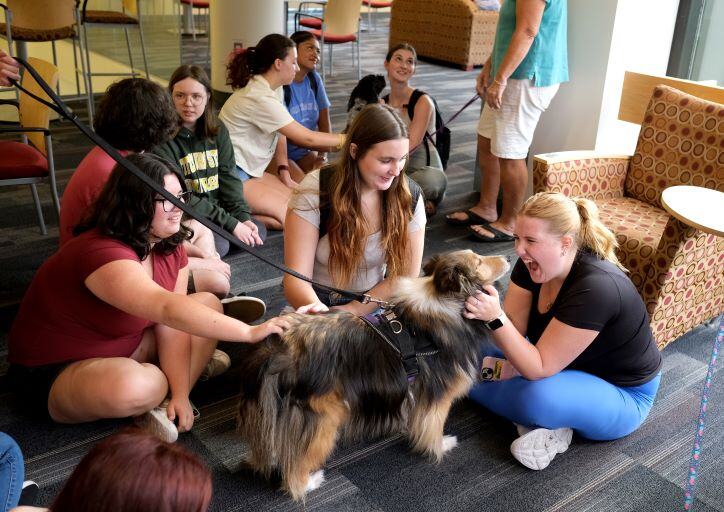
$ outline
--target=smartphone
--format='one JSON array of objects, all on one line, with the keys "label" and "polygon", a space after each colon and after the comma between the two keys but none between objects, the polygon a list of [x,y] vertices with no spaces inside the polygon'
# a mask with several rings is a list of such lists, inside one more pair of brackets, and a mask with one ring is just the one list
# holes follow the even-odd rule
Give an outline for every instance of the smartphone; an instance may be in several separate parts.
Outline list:
[{"label": "smartphone", "polygon": [[481,378],[485,381],[491,381],[506,380],[520,375],[513,365],[505,359],[487,356],[483,358],[481,369]]}]

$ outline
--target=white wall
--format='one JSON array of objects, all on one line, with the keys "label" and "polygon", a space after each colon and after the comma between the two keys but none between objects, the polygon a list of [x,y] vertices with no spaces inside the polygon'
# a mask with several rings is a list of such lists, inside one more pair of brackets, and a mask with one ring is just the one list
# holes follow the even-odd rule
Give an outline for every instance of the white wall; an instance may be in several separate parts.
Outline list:
[{"label": "white wall", "polygon": [[254,46],[264,36],[271,33],[283,33],[284,27],[284,0],[213,0],[210,19],[211,33],[211,73],[212,89],[220,91],[231,92],[231,88],[226,85],[226,60],[228,55],[233,49],[235,42],[241,42],[244,47]]},{"label": "white wall", "polygon": [[618,153],[633,153],[639,126],[617,120],[624,70],[665,75],[679,0],[568,0],[568,42],[570,82],[563,84],[548,110],[541,117],[531,148],[531,155],[556,151],[593,149]]}]

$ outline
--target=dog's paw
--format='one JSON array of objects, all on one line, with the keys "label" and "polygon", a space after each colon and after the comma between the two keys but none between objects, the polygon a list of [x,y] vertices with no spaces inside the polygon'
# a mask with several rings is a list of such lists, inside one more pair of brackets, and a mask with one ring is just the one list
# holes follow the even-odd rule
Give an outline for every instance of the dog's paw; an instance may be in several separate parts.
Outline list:
[{"label": "dog's paw", "polygon": [[458,443],[456,436],[444,435],[442,442],[442,453],[446,453],[456,447]]},{"label": "dog's paw", "polygon": [[322,469],[311,474],[309,477],[305,491],[305,492],[309,492],[314,490],[320,487],[325,480],[324,476],[324,472]]}]

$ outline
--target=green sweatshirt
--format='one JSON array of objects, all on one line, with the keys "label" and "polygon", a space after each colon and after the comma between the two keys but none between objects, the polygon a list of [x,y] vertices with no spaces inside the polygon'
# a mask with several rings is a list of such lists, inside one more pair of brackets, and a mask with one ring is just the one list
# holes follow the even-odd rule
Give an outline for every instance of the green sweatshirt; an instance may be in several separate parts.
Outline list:
[{"label": "green sweatshirt", "polygon": [[194,193],[189,205],[201,215],[232,232],[238,223],[249,220],[251,211],[243,196],[243,183],[236,172],[236,168],[233,149],[226,127],[222,123],[215,139],[200,139],[189,129],[182,127],[173,139],[153,149],[154,153],[176,164],[184,175],[187,188]]}]

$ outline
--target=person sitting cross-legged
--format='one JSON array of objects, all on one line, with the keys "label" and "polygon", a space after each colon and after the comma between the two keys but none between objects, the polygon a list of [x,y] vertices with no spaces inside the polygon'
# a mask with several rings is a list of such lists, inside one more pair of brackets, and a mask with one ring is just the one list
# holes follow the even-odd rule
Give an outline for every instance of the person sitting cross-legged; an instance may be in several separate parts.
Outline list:
[{"label": "person sitting cross-legged", "polygon": [[[26,293],[9,334],[9,381],[22,406],[60,423],[79,423],[105,418],[138,417],[138,422],[169,442],[192,427],[195,418],[188,394],[203,372],[214,372],[212,356],[218,339],[234,342],[257,342],[272,333],[281,333],[287,324],[283,318],[275,318],[254,327],[223,314],[220,300],[208,291],[187,296],[188,260],[182,242],[192,235],[181,222],[181,210],[150,188],[131,172],[116,165],[85,222],[75,228],[75,235],[41,266]],[[153,154],[132,154],[126,158],[177,199],[184,201],[189,197],[172,164]]]}]

